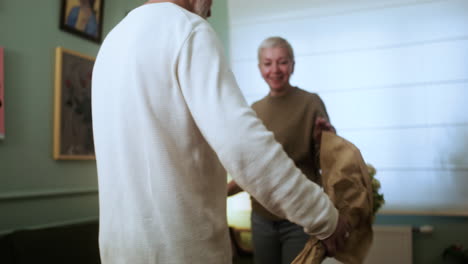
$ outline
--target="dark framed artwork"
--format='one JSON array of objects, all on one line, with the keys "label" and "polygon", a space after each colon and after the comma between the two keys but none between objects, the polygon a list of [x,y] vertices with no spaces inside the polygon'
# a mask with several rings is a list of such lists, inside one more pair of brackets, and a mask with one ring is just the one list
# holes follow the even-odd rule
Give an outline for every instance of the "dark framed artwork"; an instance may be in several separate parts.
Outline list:
[{"label": "dark framed artwork", "polygon": [[92,72],[95,58],[59,47],[56,47],[55,77],[54,98],[54,124],[53,157],[57,160],[78,160],[95,159],[91,111],[91,88]]},{"label": "dark framed artwork", "polygon": [[102,39],[102,26],[103,18],[104,0],[61,0],[61,12],[59,26],[60,24],[60,29],[98,43],[100,43]]},{"label": "dark framed artwork", "polygon": [[5,137],[5,123],[4,114],[5,114],[4,110],[5,106],[4,101],[4,73],[3,58],[4,56],[3,47],[0,47],[0,140],[4,139]]}]

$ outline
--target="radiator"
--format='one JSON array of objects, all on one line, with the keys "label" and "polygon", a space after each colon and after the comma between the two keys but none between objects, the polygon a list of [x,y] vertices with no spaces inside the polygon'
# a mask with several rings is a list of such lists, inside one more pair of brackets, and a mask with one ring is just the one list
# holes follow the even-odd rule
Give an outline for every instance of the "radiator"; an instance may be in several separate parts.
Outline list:
[{"label": "radiator", "polygon": [[[364,264],[412,264],[412,226],[373,226],[374,233],[374,237],[372,246]],[[327,264],[336,264],[341,263],[334,259],[328,258],[322,263]]]}]

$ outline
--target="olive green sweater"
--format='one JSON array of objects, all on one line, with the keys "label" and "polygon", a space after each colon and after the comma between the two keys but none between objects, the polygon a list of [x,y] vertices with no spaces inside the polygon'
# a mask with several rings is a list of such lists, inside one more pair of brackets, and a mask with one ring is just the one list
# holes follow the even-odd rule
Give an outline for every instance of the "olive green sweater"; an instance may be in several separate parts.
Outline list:
[{"label": "olive green sweater", "polygon": [[[318,159],[318,149],[313,138],[313,131],[317,117],[322,117],[329,121],[327,112],[324,104],[320,97],[315,93],[311,93],[295,87],[284,96],[274,97],[268,95],[262,99],[254,103],[252,107],[263,122],[267,129],[273,132],[276,140],[281,144],[288,155],[295,163],[298,168],[311,180],[319,184]],[[252,197],[252,209],[257,213],[271,220],[282,220],[279,217],[271,213],[260,204]]]}]

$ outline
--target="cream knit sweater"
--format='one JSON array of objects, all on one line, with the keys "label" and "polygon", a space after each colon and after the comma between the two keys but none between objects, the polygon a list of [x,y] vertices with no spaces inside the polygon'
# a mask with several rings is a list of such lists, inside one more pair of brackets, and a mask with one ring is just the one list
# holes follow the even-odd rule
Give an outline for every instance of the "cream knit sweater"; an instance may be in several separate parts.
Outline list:
[{"label": "cream knit sweater", "polygon": [[310,181],[297,169],[246,103],[225,60],[221,46],[213,30],[205,20],[171,3],[158,3],[145,5],[135,9],[110,32],[101,46],[93,71],[92,96],[93,124],[98,173],[100,212],[100,249],[103,264],[148,264],[152,263],[171,264],[185,264],[189,263],[212,264],[232,263],[226,217],[226,170],[230,173],[239,185],[252,195],[268,209],[305,227],[310,234],[327,237],[335,230],[337,218],[337,211],[322,190]]}]

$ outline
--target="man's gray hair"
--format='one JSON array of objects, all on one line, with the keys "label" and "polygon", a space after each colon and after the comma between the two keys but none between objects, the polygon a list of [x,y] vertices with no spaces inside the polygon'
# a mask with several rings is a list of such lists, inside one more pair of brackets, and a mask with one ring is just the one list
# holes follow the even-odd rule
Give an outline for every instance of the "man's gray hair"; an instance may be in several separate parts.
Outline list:
[{"label": "man's gray hair", "polygon": [[260,59],[261,51],[266,48],[273,48],[277,47],[286,48],[289,54],[289,58],[294,62],[294,53],[292,47],[289,42],[285,39],[281,37],[277,36],[273,36],[263,40],[258,49],[258,61],[260,61]]}]

